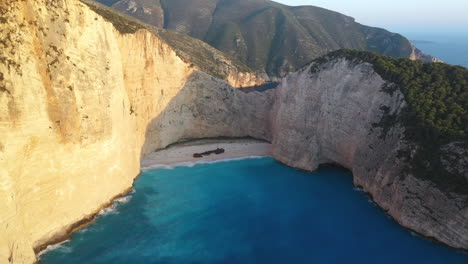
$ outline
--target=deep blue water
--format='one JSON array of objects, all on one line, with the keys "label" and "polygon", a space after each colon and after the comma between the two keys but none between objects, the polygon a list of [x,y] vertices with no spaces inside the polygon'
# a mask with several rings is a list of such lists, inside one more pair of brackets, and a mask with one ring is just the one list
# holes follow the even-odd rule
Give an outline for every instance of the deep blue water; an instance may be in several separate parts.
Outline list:
[{"label": "deep blue water", "polygon": [[440,59],[449,64],[468,67],[468,25],[461,24],[433,25],[427,25],[409,24],[405,25],[401,24],[382,24],[378,26],[394,32],[399,33],[406,37],[415,44],[415,46],[424,52]]},{"label": "deep blue water", "polygon": [[210,164],[199,164],[193,167],[177,167],[173,169],[157,169],[143,173],[135,183],[135,191],[126,203],[119,202],[115,204],[116,212],[101,216],[84,230],[74,234],[70,242],[66,242],[56,249],[41,256],[41,262],[46,264],[61,263],[198,263],[202,264],[219,263],[294,263],[356,263],[403,264],[407,263],[442,264],[468,263],[468,255],[453,250],[418,237],[400,227],[368,199],[365,194],[353,188],[352,175],[346,170],[335,168],[322,168],[313,174],[289,168],[276,162],[270,158],[263,158]]},{"label": "deep blue water", "polygon": [[439,35],[413,34],[413,44],[421,50],[433,56],[438,58],[447,63],[455,65],[460,65],[468,68],[468,36],[464,37],[460,36],[443,35]]},{"label": "deep blue water", "polygon": [[460,65],[468,68],[468,33],[437,33],[417,32],[415,33],[409,33],[403,34],[412,41],[415,46],[426,53],[438,58],[447,63],[454,65]]}]

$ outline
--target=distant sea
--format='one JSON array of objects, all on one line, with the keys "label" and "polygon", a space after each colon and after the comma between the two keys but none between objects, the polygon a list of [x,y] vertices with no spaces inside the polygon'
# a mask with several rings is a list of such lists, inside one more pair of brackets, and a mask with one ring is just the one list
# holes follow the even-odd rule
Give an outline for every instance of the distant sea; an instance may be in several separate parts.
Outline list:
[{"label": "distant sea", "polygon": [[270,158],[262,158],[196,165],[191,167],[178,167],[152,170],[145,172],[137,179],[133,192],[114,203],[112,207],[104,210],[95,222],[73,235],[69,241],[54,247],[40,257],[41,264],[102,264],[106,263],[123,264],[282,264],[288,263],[301,264],[417,264],[468,264],[468,255],[421,238],[402,228],[379,208],[362,192],[354,187],[351,172],[336,168],[322,168],[312,174],[284,166]]},{"label": "distant sea", "polygon": [[381,26],[391,31],[399,33],[406,37],[418,48],[424,52],[449,64],[468,67],[468,25],[464,26],[461,25],[457,26],[427,26],[423,27],[407,26]]},{"label": "distant sea", "polygon": [[418,34],[408,34],[406,35],[412,42],[415,46],[424,52],[433,56],[447,63],[455,65],[460,65],[468,68],[468,36],[460,36],[437,34],[430,34],[426,33]]}]

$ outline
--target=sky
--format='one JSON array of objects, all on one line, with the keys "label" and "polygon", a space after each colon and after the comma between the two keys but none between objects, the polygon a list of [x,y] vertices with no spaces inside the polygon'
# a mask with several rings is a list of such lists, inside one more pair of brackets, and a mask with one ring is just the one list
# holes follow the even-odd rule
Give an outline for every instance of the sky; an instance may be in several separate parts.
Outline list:
[{"label": "sky", "polygon": [[458,31],[468,32],[468,0],[365,0],[273,0],[288,5],[312,5],[322,7],[348,15],[355,18],[359,23],[371,26],[388,27],[397,29],[400,26],[406,26],[410,25],[420,30],[446,30],[446,29]]}]

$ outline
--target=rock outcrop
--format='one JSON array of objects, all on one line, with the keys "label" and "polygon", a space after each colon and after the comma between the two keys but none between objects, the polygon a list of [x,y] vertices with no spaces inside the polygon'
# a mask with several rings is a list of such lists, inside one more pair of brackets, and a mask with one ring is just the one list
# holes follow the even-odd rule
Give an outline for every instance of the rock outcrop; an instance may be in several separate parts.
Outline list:
[{"label": "rock outcrop", "polygon": [[[373,69],[373,65],[366,63],[359,63],[339,58],[322,65],[317,70],[314,63],[298,72],[287,77],[277,89],[276,104],[276,114],[273,124],[273,154],[276,159],[288,165],[307,170],[313,170],[323,163],[334,163],[344,166],[352,171],[355,185],[360,186],[373,197],[373,200],[399,223],[427,237],[433,238],[455,248],[468,248],[468,195],[443,191],[428,180],[421,179],[404,170],[406,161],[400,158],[398,152],[409,148],[404,138],[404,128],[396,124],[385,132],[378,125],[385,113],[398,115],[406,104],[404,96],[397,90],[390,94],[384,89],[388,84]],[[455,158],[460,164],[446,170],[458,170],[466,173],[466,159]],[[459,156],[467,152],[459,147],[457,151],[450,152]],[[456,147],[449,145],[443,149],[448,149]]]},{"label": "rock outcrop", "polygon": [[[0,196],[0,263],[31,263],[35,261],[35,251],[44,245],[62,238],[81,220],[89,218],[114,197],[131,188],[134,178],[140,173],[140,159],[143,154],[187,137],[226,136],[253,136],[270,140],[268,127],[269,117],[266,110],[272,103],[269,95],[245,94],[223,81],[201,71],[200,67],[179,55],[177,50],[146,29],[138,29],[133,33],[123,33],[83,3],[75,0],[30,0],[24,1],[8,0],[0,3]],[[226,79],[237,86],[252,86],[252,79],[244,77],[249,74],[237,69],[228,73]],[[224,58],[220,60],[224,67],[228,60]],[[160,133],[156,133],[158,127],[163,129]]]},{"label": "rock outcrop", "polygon": [[414,44],[411,44],[412,51],[409,57],[410,59],[415,60],[420,60],[424,62],[443,62],[443,61],[428,54],[423,52],[414,46]]}]

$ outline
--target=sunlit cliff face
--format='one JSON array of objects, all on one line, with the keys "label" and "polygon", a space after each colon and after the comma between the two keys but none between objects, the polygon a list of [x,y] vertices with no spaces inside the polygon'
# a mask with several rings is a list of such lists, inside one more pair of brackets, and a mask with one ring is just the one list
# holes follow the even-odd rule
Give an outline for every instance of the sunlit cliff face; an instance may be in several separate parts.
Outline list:
[{"label": "sunlit cliff face", "polygon": [[[0,263],[32,263],[35,259],[34,250],[51,241],[63,237],[73,224],[94,213],[112,198],[128,189],[140,170],[141,155],[190,135],[184,132],[186,128],[196,128],[201,137],[208,128],[211,135],[226,134],[229,124],[206,123],[190,105],[191,97],[199,94],[185,92],[185,97],[176,99],[187,106],[191,115],[178,112],[181,108],[172,104],[174,111],[185,117],[183,124],[168,109],[169,104],[184,90],[197,89],[204,91],[203,87],[194,87],[194,83],[214,88],[222,86],[227,94],[240,93],[224,82],[202,73],[194,66],[180,59],[171,47],[147,31],[140,30],[133,34],[122,34],[100,16],[78,1],[39,1],[4,1],[0,4],[2,11],[1,19],[0,82],[0,210]],[[239,71],[239,78],[233,73],[229,75],[229,82],[239,86],[249,86],[251,79]],[[172,124],[154,121],[162,115],[177,122],[176,129],[171,129]],[[232,135],[245,136],[241,126],[237,124],[238,129]],[[154,142],[145,144],[148,129]],[[158,125],[165,125],[164,134],[158,134]]]}]

